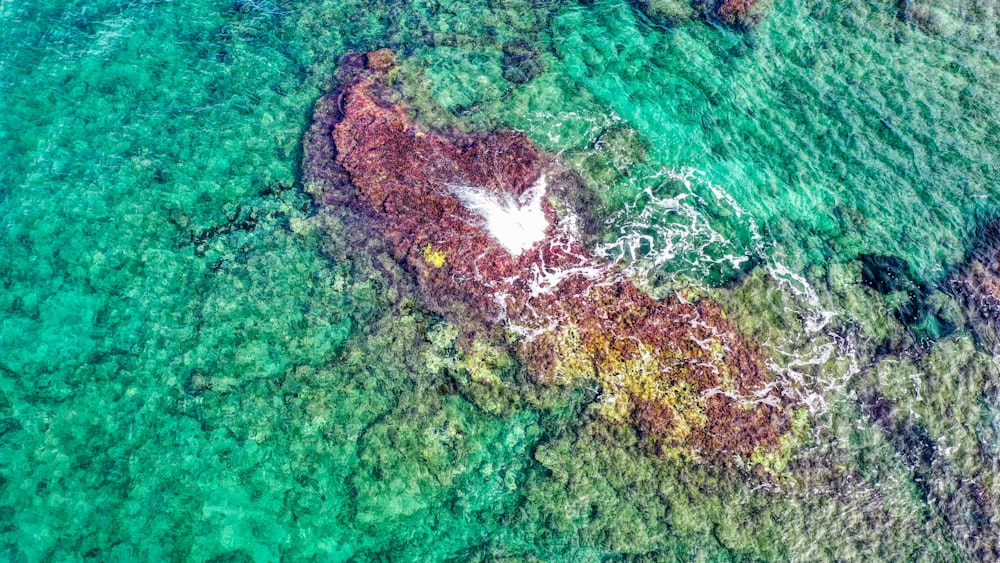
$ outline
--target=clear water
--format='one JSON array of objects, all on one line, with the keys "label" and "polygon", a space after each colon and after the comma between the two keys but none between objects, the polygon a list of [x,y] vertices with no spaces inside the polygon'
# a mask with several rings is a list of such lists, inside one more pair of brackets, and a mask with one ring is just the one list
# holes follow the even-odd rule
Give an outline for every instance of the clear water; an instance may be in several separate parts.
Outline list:
[{"label": "clear water", "polygon": [[[942,283],[973,245],[976,227],[1000,213],[1000,44],[996,2],[922,4],[927,17],[902,22],[895,2],[776,1],[760,27],[744,35],[694,20],[665,28],[623,0],[563,1],[166,0],[0,2],[0,560],[254,560],[943,560],[982,559],[998,541],[1000,412],[996,355]],[[339,56],[386,46],[398,52],[397,84],[425,125],[467,128],[517,127],[582,174],[599,195],[604,237],[595,245],[658,295],[686,285],[716,299],[768,353],[773,371],[792,384],[808,407],[786,458],[774,461],[774,479],[748,480],[723,468],[656,459],[636,448],[633,430],[606,427],[587,414],[594,389],[535,387],[520,380],[516,361],[495,349],[484,371],[455,347],[457,329],[420,305],[399,265],[346,245],[334,225],[318,229],[298,175],[302,141],[315,101],[331,88]],[[922,315],[898,314],[917,299],[900,290],[882,296],[861,283],[861,256],[875,254],[905,259]],[[545,72],[523,85],[505,80],[503,43],[519,39],[538,49]]]}]

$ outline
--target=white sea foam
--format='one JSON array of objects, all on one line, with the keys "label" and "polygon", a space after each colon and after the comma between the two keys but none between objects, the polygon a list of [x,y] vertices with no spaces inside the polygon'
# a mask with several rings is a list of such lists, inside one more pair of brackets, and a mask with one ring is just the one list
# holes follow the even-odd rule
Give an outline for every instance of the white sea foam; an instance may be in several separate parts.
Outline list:
[{"label": "white sea foam", "polygon": [[[636,197],[611,219],[611,224],[617,226],[618,236],[614,241],[602,245],[596,249],[597,254],[621,265],[630,276],[647,284],[661,272],[685,271],[695,275],[707,275],[714,268],[738,270],[754,254],[763,254],[763,239],[752,216],[746,213],[729,193],[708,181],[703,172],[689,166],[676,170],[666,170],[655,176],[683,188],[677,194],[664,195],[659,186],[644,188]],[[713,227],[708,209],[717,209],[733,217],[748,234],[748,239],[741,243],[727,238]],[[696,193],[696,186],[707,190],[711,195],[706,199]],[[652,178],[635,179],[640,182]]]},{"label": "white sea foam", "polygon": [[[808,337],[806,341],[773,342],[765,345],[769,350],[768,368],[782,385],[785,397],[808,407],[813,413],[827,410],[827,398],[841,392],[861,368],[852,335],[839,333],[830,323],[840,312],[829,309],[804,276],[786,265],[783,250],[762,236],[753,216],[744,210],[735,198],[723,188],[711,182],[702,171],[689,167],[666,171],[658,174],[682,189],[665,195],[657,187],[645,188],[611,220],[620,236],[596,249],[598,254],[618,264],[634,279],[647,283],[659,272],[680,272],[707,273],[710,266],[738,268],[755,254],[760,259],[769,276],[776,281],[780,290],[791,296],[797,304],[796,312]],[[727,214],[745,234],[743,242],[728,239],[713,226],[713,213]],[[712,389],[705,394],[726,393],[748,404],[773,401],[774,384],[753,392],[752,396],[738,397],[731,391]],[[839,362],[839,368],[828,369],[830,362]]]},{"label": "white sea foam", "polygon": [[816,292],[804,277],[796,273],[773,257],[767,263],[769,274],[792,294],[806,302],[809,307],[804,313],[803,318],[806,330],[811,333],[819,332],[825,328],[831,319],[839,313],[824,309]]},{"label": "white sea foam", "polygon": [[518,198],[505,193],[501,195],[496,194],[481,187],[461,185],[448,185],[451,192],[471,211],[483,219],[487,230],[510,254],[517,256],[544,239],[548,223],[541,206],[541,202],[546,190],[546,178],[543,173],[530,188]]}]

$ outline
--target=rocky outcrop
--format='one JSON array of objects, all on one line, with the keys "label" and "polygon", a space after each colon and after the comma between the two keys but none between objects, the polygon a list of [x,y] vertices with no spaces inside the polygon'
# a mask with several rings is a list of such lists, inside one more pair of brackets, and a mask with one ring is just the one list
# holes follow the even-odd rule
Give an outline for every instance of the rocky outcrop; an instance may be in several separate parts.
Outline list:
[{"label": "rocky outcrop", "polygon": [[383,77],[385,54],[344,60],[340,89],[319,101],[305,144],[305,182],[321,206],[351,206],[383,240],[389,253],[416,277],[427,304],[460,324],[515,333],[517,352],[535,383],[555,385],[583,378],[599,381],[602,391],[597,410],[609,421],[635,424],[649,447],[662,455],[726,456],[774,450],[790,422],[780,388],[767,376],[758,347],[741,335],[716,305],[707,300],[688,300],[679,294],[658,302],[584,248],[578,233],[578,217],[567,203],[573,176],[518,131],[502,130],[473,134],[425,130],[410,120]]}]

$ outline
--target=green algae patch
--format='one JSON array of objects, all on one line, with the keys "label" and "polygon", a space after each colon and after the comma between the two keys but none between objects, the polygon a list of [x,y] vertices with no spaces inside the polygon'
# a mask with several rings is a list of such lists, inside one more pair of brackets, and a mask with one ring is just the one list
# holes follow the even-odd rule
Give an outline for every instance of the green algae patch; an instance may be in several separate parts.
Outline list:
[{"label": "green algae patch", "polygon": [[781,438],[778,448],[773,451],[767,451],[763,449],[757,449],[751,456],[748,463],[750,467],[763,469],[766,473],[779,479],[783,476],[787,478],[789,466],[798,450],[809,443],[810,414],[807,408],[794,409],[791,415],[790,431]]},{"label": "green algae patch", "polygon": [[579,172],[592,187],[600,192],[608,192],[633,173],[633,168],[646,161],[649,148],[648,143],[637,130],[625,124],[618,124],[610,127],[602,132],[590,146],[564,155],[567,164]]},{"label": "green algae patch", "polygon": [[523,406],[524,400],[517,376],[522,367],[512,355],[507,344],[502,342],[489,342],[489,334],[483,334],[469,342],[457,343],[462,331],[457,325],[442,320],[428,330],[427,338],[431,346],[423,353],[428,372],[449,376],[462,392],[474,404],[486,412],[494,414],[512,413],[515,407]]}]

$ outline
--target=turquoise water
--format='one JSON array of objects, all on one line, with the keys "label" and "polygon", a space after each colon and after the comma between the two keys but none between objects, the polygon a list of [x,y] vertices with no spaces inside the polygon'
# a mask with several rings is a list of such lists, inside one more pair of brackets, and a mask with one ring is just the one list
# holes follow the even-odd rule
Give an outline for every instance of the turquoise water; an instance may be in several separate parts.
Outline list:
[{"label": "turquoise water", "polygon": [[[1000,7],[994,2],[920,4],[914,18],[890,2],[776,1],[760,25],[745,35],[697,19],[664,24],[623,1],[422,1],[390,4],[360,1],[0,1],[0,488],[0,560],[235,560],[987,560],[1000,542],[1000,412],[995,337],[948,292],[946,279],[965,259],[980,226],[1000,214]],[[750,478],[730,468],[658,459],[637,448],[635,430],[602,423],[588,408],[597,391],[587,386],[547,387],[532,384],[504,349],[488,368],[499,383],[486,386],[470,377],[455,327],[421,303],[409,274],[386,256],[353,246],[342,225],[320,223],[300,181],[301,142],[317,99],[331,89],[341,55],[387,46],[397,51],[396,85],[422,124],[471,130],[514,126],[578,171],[597,194],[604,227],[595,247],[658,295],[689,286],[717,301],[767,353],[773,369],[803,400],[801,429],[769,478]],[[862,283],[867,255],[904,259],[903,281],[881,293]],[[505,79],[504,44],[517,39],[537,50],[534,78],[521,84]]]}]

